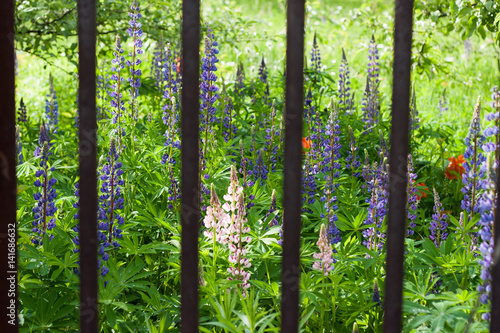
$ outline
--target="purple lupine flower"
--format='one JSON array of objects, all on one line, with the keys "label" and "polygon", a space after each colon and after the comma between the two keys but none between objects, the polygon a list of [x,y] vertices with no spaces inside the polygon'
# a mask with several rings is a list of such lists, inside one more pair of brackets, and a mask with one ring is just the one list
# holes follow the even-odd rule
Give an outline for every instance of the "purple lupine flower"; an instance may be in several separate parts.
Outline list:
[{"label": "purple lupine flower", "polygon": [[16,149],[17,161],[18,166],[24,162],[22,147],[22,143],[20,135],[20,130],[19,125],[16,125],[15,132]]},{"label": "purple lupine flower", "polygon": [[[271,197],[271,202],[270,207],[267,213],[266,214],[265,219],[266,221],[268,217],[277,210],[276,193],[274,189],[273,189]],[[278,226],[279,224],[278,220],[279,218],[278,214],[276,214],[270,222],[269,226]]]},{"label": "purple lupine flower", "polygon": [[448,111],[448,102],[446,98],[446,88],[445,88],[438,102],[439,115],[440,117],[444,114],[443,113]]},{"label": "purple lupine flower", "polygon": [[358,177],[362,174],[359,172],[359,168],[361,165],[361,161],[360,163],[359,157],[357,153],[358,149],[355,138],[354,133],[351,126],[349,124],[348,129],[350,141],[349,146],[350,150],[348,150],[348,155],[346,158],[346,166],[344,166],[348,169],[351,169],[351,173],[352,177]]},{"label": "purple lupine flower", "polygon": [[17,119],[18,123],[21,122],[27,122],[27,111],[26,106],[24,103],[23,98],[21,98],[19,110],[18,108],[18,117]]},{"label": "purple lupine flower", "polygon": [[276,125],[276,110],[275,101],[273,101],[271,111],[270,118],[271,116],[270,127],[266,127],[266,133],[265,137],[266,141],[264,149],[267,153],[267,165],[271,172],[275,172],[276,170],[277,159],[279,158],[278,150],[278,146],[275,142],[277,137],[278,139],[280,135],[279,130]]},{"label": "purple lupine flower", "polygon": [[117,34],[116,39],[116,45],[113,54],[115,57],[112,61],[112,71],[114,72],[111,77],[111,81],[114,82],[111,87],[112,91],[110,94],[111,99],[110,104],[112,108],[111,114],[114,116],[112,120],[113,124],[118,124],[118,132],[120,136],[122,135],[121,124],[121,120],[122,112],[125,112],[123,97],[120,87],[124,79],[123,79],[121,71],[125,67],[124,63],[125,59],[122,54],[124,52],[121,46],[121,41],[119,36]]},{"label": "purple lupine flower", "polygon": [[[98,120],[107,118],[108,108],[111,93],[110,88],[111,87],[110,83],[110,78],[109,73],[105,73],[107,74],[101,74],[97,76],[97,87],[96,91],[97,103],[97,118]],[[100,72],[104,73],[104,62]]]},{"label": "purple lupine flower", "polygon": [[97,229],[107,234],[108,245],[118,248],[119,244],[117,240],[122,238],[122,232],[120,226],[124,224],[124,218],[120,215],[119,211],[123,209],[124,200],[121,192],[121,188],[124,184],[124,180],[120,179],[123,173],[122,166],[122,162],[118,162],[119,155],[116,146],[115,139],[111,138],[109,153],[107,157],[107,163],[102,168],[100,179],[102,181],[100,189],[101,193],[99,200],[99,205],[98,220],[100,221]]},{"label": "purple lupine flower", "polygon": [[491,89],[492,92],[490,105],[495,111],[486,115],[486,120],[494,122],[493,126],[490,126],[483,131],[483,135],[486,137],[494,136],[494,142],[487,142],[481,146],[484,152],[494,152],[495,160],[495,164],[498,165],[500,158],[499,154],[500,152],[499,148],[500,142],[500,132],[499,128],[500,124],[500,94],[497,85]]},{"label": "purple lupine flower", "polygon": [[373,293],[372,298],[372,302],[377,304],[380,308],[381,306],[380,290],[378,284],[378,280],[376,277],[374,280]]},{"label": "purple lupine flower", "polygon": [[243,95],[244,93],[245,83],[244,85],[245,73],[244,68],[242,62],[240,62],[237,67],[236,80],[237,81],[235,84],[235,91],[237,95]]},{"label": "purple lupine flower", "polygon": [[235,124],[233,124],[232,114],[234,109],[232,100],[230,96],[227,96],[225,99],[224,115],[223,122],[223,135],[225,142],[226,142],[230,141],[234,135],[235,137],[237,132],[237,128]]},{"label": "purple lupine flower", "polygon": [[[492,265],[494,248],[494,238],[493,233],[494,225],[497,190],[495,187],[496,181],[496,165],[495,168],[491,168],[488,172],[489,176],[482,184],[482,189],[486,191],[479,199],[477,205],[481,207],[480,209],[481,215],[479,222],[480,229],[478,233],[481,243],[479,246],[480,258],[479,263],[482,267],[480,276],[482,283],[477,289],[481,295],[479,299],[482,304],[489,304],[491,300]],[[490,320],[491,314],[488,312],[482,314],[482,320]],[[486,161],[482,164],[488,164]]]},{"label": "purple lupine flower", "polygon": [[414,235],[414,230],[413,230],[416,226],[415,222],[414,222],[417,216],[416,212],[418,199],[417,196],[417,189],[415,185],[415,181],[417,176],[414,172],[413,174],[414,169],[413,164],[412,155],[408,154],[407,180],[407,202],[406,209],[407,215],[409,222],[407,229],[407,236]]},{"label": "purple lupine flower", "polygon": [[[324,190],[324,196],[321,201],[326,201],[324,205],[327,215],[326,214],[328,229],[328,239],[330,244],[333,245],[340,242],[341,240],[340,232],[336,224],[338,217],[336,211],[338,208],[337,202],[337,198],[335,194],[338,184],[334,184],[331,175],[327,175]],[[324,216],[322,213],[322,219]],[[336,252],[335,248],[334,250],[335,254]]]},{"label": "purple lupine flower", "polygon": [[49,147],[47,154],[51,156],[51,148],[53,144],[50,138],[48,133],[47,126],[43,123],[40,127],[38,143],[38,145],[35,149],[34,153],[34,157],[39,157],[42,155],[43,145],[44,142],[48,142],[48,149]]},{"label": "purple lupine flower", "polygon": [[369,160],[368,150],[364,149],[364,157],[365,155],[364,163],[362,167],[362,175],[364,182],[361,187],[366,195],[367,190],[369,192],[371,191],[367,188],[369,188],[369,184],[371,184],[372,176]]},{"label": "purple lupine flower", "polygon": [[[35,234],[31,241],[36,245],[43,245],[43,239],[47,232],[53,229],[56,221],[54,216],[57,209],[54,201],[57,195],[56,191],[53,187],[57,181],[55,178],[51,178],[49,172],[54,171],[54,167],[49,167],[49,153],[50,147],[46,135],[45,127],[41,126],[39,141],[41,141],[41,146],[37,147],[38,154],[35,151],[35,157],[40,158],[39,167],[35,174],[36,180],[34,183],[35,186],[41,189],[34,194],[34,198],[37,202],[35,208],[33,208],[34,218],[32,230]],[[50,234],[49,240],[53,239],[54,235]]]},{"label": "purple lupine flower", "polygon": [[252,175],[253,176],[253,180],[252,185],[249,184],[249,186],[252,186],[260,179],[260,186],[264,185],[264,184],[267,179],[268,171],[269,173],[268,168],[265,162],[264,161],[264,155],[263,157],[264,150],[260,148],[257,152],[257,157],[254,163],[250,163],[250,165],[253,165],[253,168],[248,170],[248,175]]},{"label": "purple lupine flower", "polygon": [[219,61],[217,55],[219,52],[217,48],[218,44],[210,27],[207,27],[207,35],[205,38],[205,55],[202,59],[201,64],[202,73],[201,74],[201,82],[200,86],[201,90],[200,117],[201,117],[200,130],[205,133],[203,142],[204,146],[204,150],[203,154],[206,155],[207,148],[209,140],[208,135],[211,131],[212,124],[216,121],[215,112],[216,112],[215,103],[219,96],[218,92],[219,90],[218,86],[215,84],[217,77],[215,73],[217,69],[216,65]]},{"label": "purple lupine flower", "polygon": [[164,119],[165,123],[167,126],[164,136],[165,136],[166,140],[164,144],[167,148],[167,153],[163,155],[161,163],[164,164],[168,163],[171,165],[175,165],[176,161],[174,157],[174,149],[180,150],[180,141],[178,138],[178,132],[179,128],[178,123],[179,116],[176,102],[175,97],[171,97],[171,102],[166,105],[171,105],[170,112],[165,108]]},{"label": "purple lupine flower", "polygon": [[127,79],[130,85],[131,89],[130,93],[131,97],[130,103],[131,107],[131,118],[136,119],[138,118],[138,110],[135,108],[136,100],[139,94],[139,88],[141,85],[140,77],[142,73],[140,69],[136,67],[140,65],[142,61],[137,56],[143,53],[142,46],[143,46],[143,42],[141,38],[143,36],[142,25],[138,20],[142,18],[142,14],[139,14],[140,8],[136,0],[134,0],[130,8],[129,16],[130,16],[129,27],[127,30],[129,36],[133,38],[133,51],[128,53],[131,60],[126,60],[126,64],[130,69],[130,77]]},{"label": "purple lupine flower", "polygon": [[481,134],[480,117],[480,112],[481,108],[480,99],[479,97],[474,111],[468,134],[465,140],[466,149],[463,155],[465,161],[463,164],[465,171],[462,176],[463,186],[461,191],[464,195],[461,204],[461,208],[469,213],[471,217],[474,213],[478,212],[476,204],[479,196],[480,184],[481,181],[484,177],[484,171],[480,170],[480,165],[486,160],[485,156],[479,151],[485,141],[485,137]]},{"label": "purple lupine flower", "polygon": [[380,71],[378,50],[373,34],[370,43],[368,53],[368,73],[365,91],[364,93],[362,105],[363,115],[363,120],[365,124],[365,132],[371,132],[373,127],[379,123],[380,117],[380,98],[378,88],[380,82],[379,75]]},{"label": "purple lupine flower", "polygon": [[446,221],[448,215],[445,213],[440,200],[438,192],[433,188],[435,206],[434,204],[434,213],[432,216],[432,221],[429,228],[430,230],[430,238],[438,248],[443,241],[445,241],[448,235],[447,229],[448,225]]},{"label": "purple lupine flower", "polygon": [[264,58],[263,56],[258,70],[259,75],[259,79],[264,83],[267,83],[267,77],[268,73],[266,64],[264,60]]},{"label": "purple lupine flower", "polygon": [[389,150],[382,130],[379,130],[379,141],[380,139],[379,154],[380,160],[382,161],[389,158]]},{"label": "purple lupine flower", "polygon": [[54,84],[52,75],[50,73],[49,78],[49,94],[46,95],[47,98],[45,102],[46,102],[45,113],[46,113],[47,125],[51,133],[57,133],[58,129],[59,117],[59,108],[57,100],[57,94],[54,87]]},{"label": "purple lupine flower", "polygon": [[313,257],[320,260],[315,262],[312,267],[313,269],[318,270],[322,272],[324,276],[328,276],[330,272],[334,269],[334,261],[332,249],[327,236],[326,229],[323,223],[320,228],[319,238],[317,244],[320,251],[319,253],[314,253]]},{"label": "purple lupine flower", "polygon": [[316,33],[314,34],[313,43],[313,47],[311,51],[311,69],[317,72],[321,72],[321,56],[319,48],[317,42],[316,37]]},{"label": "purple lupine flower", "polygon": [[384,219],[387,214],[388,194],[388,176],[387,167],[383,163],[379,166],[376,161],[374,162],[371,169],[372,174],[370,183],[367,184],[369,193],[371,193],[371,197],[367,201],[369,204],[368,211],[368,215],[363,224],[369,225],[370,227],[363,230],[363,244],[370,250],[375,251],[379,251],[382,249],[385,237],[385,234],[382,229]]},{"label": "purple lupine flower", "polygon": [[[166,101],[166,103],[163,107],[163,116],[162,118],[165,125],[169,126],[169,111],[171,112],[178,111],[178,105],[173,98],[175,97],[178,92],[178,81],[174,78],[173,73],[177,71],[177,65],[174,60],[173,57],[170,44],[167,45],[166,57],[163,64],[163,82],[165,83],[163,97]],[[176,116],[176,121],[178,121],[178,113]],[[175,105],[175,109],[173,108]]]},{"label": "purple lupine flower", "polygon": [[164,35],[160,34],[160,40],[156,44],[153,52],[153,56],[151,66],[151,75],[155,83],[155,87],[161,92],[165,91],[164,90],[164,79],[165,81],[164,69],[165,63],[167,60],[166,48],[163,40],[163,36]]},{"label": "purple lupine flower", "polygon": [[413,85],[412,90],[412,94],[410,102],[410,119],[409,126],[410,132],[417,130],[419,127],[419,120],[418,116],[419,116],[416,104],[415,88]]},{"label": "purple lupine flower", "polygon": [[341,63],[339,69],[338,94],[338,103],[340,107],[341,112],[349,115],[354,113],[354,94],[351,95],[350,89],[351,91],[350,73],[349,66],[345,54],[344,50],[342,48],[342,58]]}]

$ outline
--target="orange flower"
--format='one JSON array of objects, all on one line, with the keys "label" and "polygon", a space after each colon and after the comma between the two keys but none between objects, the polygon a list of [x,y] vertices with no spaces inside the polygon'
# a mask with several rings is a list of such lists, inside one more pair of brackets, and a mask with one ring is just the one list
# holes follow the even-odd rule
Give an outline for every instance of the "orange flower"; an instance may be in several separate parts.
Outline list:
[{"label": "orange flower", "polygon": [[416,183],[417,189],[417,200],[421,200],[421,198],[425,198],[427,197],[427,193],[429,190],[427,186],[423,183],[422,182],[417,184]]},{"label": "orange flower", "polygon": [[311,143],[310,140],[309,140],[306,138],[302,138],[302,145],[304,149],[309,149],[311,147]]},{"label": "orange flower", "polygon": [[452,157],[448,159],[450,161],[445,172],[445,177],[451,180],[456,179],[462,178],[462,174],[465,172],[465,168],[461,165],[465,162],[463,155],[459,155],[458,158]]}]

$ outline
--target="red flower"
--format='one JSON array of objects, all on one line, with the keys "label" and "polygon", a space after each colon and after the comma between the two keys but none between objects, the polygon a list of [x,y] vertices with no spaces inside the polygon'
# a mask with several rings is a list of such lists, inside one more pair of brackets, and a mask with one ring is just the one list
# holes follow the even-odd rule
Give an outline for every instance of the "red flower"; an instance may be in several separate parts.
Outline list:
[{"label": "red flower", "polygon": [[309,149],[311,147],[311,143],[310,140],[309,140],[306,138],[302,138],[302,145],[304,149]]},{"label": "red flower", "polygon": [[462,178],[462,174],[465,172],[465,168],[461,165],[465,162],[463,155],[459,155],[458,158],[452,157],[448,159],[450,161],[446,169],[445,173],[445,177],[449,179],[450,180]]}]

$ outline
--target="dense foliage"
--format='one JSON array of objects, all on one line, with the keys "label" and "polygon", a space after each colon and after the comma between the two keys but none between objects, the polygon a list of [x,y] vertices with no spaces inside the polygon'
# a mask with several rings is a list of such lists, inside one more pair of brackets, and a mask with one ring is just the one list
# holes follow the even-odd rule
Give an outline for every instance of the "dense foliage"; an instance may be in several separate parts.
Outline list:
[{"label": "dense foliage", "polygon": [[[392,8],[385,2],[343,8],[312,1],[307,6],[305,86],[303,149],[300,307],[302,332],[378,332],[382,329],[385,272],[385,244],[389,178],[387,173],[389,152]],[[179,54],[179,2],[132,2],[100,1],[97,83],[99,169],[98,190],[99,314],[102,332],[179,332],[180,288],[180,100],[183,61]],[[222,9],[207,1],[204,8],[200,96],[200,175],[202,218],[200,222],[200,332],[279,332],[281,270],[283,153],[284,23],[282,2],[257,3],[259,18],[233,16],[249,9],[229,2]],[[403,317],[404,332],[487,332],[488,327],[493,214],[498,160],[500,94],[495,86],[494,58],[484,56],[495,44],[472,39],[464,50],[457,49],[457,31],[436,30],[435,11],[449,15],[447,3],[434,1],[430,11],[417,6],[410,130],[411,153],[401,167],[408,170],[407,228]],[[19,277],[20,325],[23,332],[65,332],[78,330],[79,280],[78,100],[72,65],[59,58],[75,62],[75,2],[19,1],[18,6],[18,49],[18,82],[19,110],[17,130],[18,164]],[[53,63],[42,72],[39,59],[26,55],[28,51]],[[441,48],[426,46],[440,40]]]}]

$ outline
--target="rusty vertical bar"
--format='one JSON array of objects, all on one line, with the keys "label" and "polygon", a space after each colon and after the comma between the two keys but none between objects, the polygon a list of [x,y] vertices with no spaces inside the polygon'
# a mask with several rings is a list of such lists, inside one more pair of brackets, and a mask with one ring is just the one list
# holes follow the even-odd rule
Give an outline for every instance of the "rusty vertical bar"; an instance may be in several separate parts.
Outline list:
[{"label": "rusty vertical bar", "polygon": [[17,297],[18,293],[17,272],[17,233],[16,210],[16,159],[15,136],[15,69],[14,36],[14,1],[10,0],[0,1],[0,72],[2,76],[0,84],[0,207],[0,306],[4,315],[0,320],[0,332],[18,332]]},{"label": "rusty vertical bar", "polygon": [[406,191],[407,181],[407,157],[409,150],[409,114],[411,67],[411,56],[413,13],[413,0],[395,0],[395,9],[394,48],[391,135],[391,147],[389,161],[389,197],[386,276],[385,284],[384,319],[384,333],[400,333],[402,325],[401,317],[402,311],[402,298],[404,267],[404,243],[407,219],[406,206],[407,195]]},{"label": "rusty vertical bar", "polygon": [[302,161],[302,148],[301,144],[302,134],[303,93],[304,39],[304,28],[305,0],[289,0],[287,10],[287,39],[285,109],[286,122],[285,127],[284,194],[283,204],[284,210],[284,232],[282,272],[281,331],[289,333],[298,332],[299,310],[300,251],[301,207],[301,183]]},{"label": "rusty vertical bar", "polygon": [[200,45],[200,0],[183,0],[182,42],[183,80],[181,102],[182,100],[181,123],[181,153],[182,157],[181,172],[181,224],[182,228],[181,237],[181,333],[187,333],[198,332],[198,243],[198,238],[200,218],[198,173],[199,169],[199,66],[200,57],[199,55]]},{"label": "rusty vertical bar", "polygon": [[96,113],[96,0],[78,0],[78,30],[79,52],[79,93],[80,115],[79,133],[80,213],[80,230],[79,234],[80,242],[80,332],[85,333],[98,333],[98,304],[97,300],[98,290],[97,247],[97,162],[96,153],[97,145],[96,134],[97,130]]},{"label": "rusty vertical bar", "polygon": [[[500,255],[500,247],[497,245],[500,244],[500,200],[497,194],[496,202],[495,213],[495,217],[493,229],[494,245],[494,251],[492,257],[492,265],[491,272],[492,276],[491,287],[491,313],[490,332],[500,332],[500,267],[499,263]],[[497,193],[500,188],[500,177],[497,176],[496,182]]]}]

